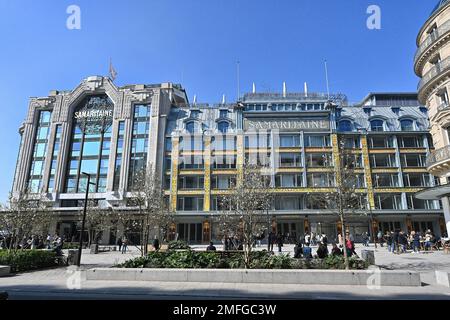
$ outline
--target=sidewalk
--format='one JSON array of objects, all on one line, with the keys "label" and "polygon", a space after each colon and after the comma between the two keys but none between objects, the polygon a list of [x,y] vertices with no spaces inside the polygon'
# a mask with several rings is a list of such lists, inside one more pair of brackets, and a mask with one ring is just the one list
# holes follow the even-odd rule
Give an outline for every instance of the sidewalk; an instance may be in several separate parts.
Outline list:
[{"label": "sidewalk", "polygon": [[[398,255],[387,252],[386,248],[375,249],[371,246],[368,250],[375,250],[376,262],[381,268],[420,271],[424,287],[382,287],[382,289],[371,289],[365,286],[331,286],[251,284],[217,283],[140,282],[116,281],[85,281],[85,272],[75,272],[74,267],[52,269],[19,274],[11,277],[0,278],[0,291],[8,291],[11,299],[269,299],[391,299],[450,299],[450,289],[436,285],[434,277],[434,270],[446,270],[450,272],[450,255],[445,255],[441,252],[435,252],[423,254],[406,254]],[[128,253],[110,252],[93,255],[87,250],[83,250],[81,271],[94,267],[108,267],[126,260],[140,256],[140,252],[132,247]],[[293,253],[294,245],[284,245],[282,254]],[[205,250],[205,246],[195,246],[194,250]],[[365,247],[357,246],[358,254]]]}]

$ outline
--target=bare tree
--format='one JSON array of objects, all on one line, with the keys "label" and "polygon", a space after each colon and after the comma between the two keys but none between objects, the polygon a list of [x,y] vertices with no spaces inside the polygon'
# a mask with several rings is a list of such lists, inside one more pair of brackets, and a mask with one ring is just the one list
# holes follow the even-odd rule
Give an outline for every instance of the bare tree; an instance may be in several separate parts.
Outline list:
[{"label": "bare tree", "polygon": [[257,166],[246,163],[242,167],[236,185],[232,187],[229,194],[223,196],[220,200],[221,205],[224,209],[218,220],[219,227],[222,233],[227,236],[235,236],[241,239],[243,243],[245,266],[249,269],[251,262],[251,254],[254,243],[257,237],[267,230],[267,213],[271,209],[273,201],[273,192],[270,181],[270,175],[264,175],[262,168]]},{"label": "bare tree", "polygon": [[117,218],[115,212],[110,208],[104,208],[100,207],[96,201],[92,200],[88,200],[87,212],[86,217],[86,228],[88,232],[89,246],[93,243],[97,245],[104,231],[115,225],[117,222]]},{"label": "bare tree", "polygon": [[152,230],[157,229],[158,236],[161,237],[161,230],[167,230],[169,225],[175,220],[173,214],[169,209],[168,203],[166,200],[160,179],[156,177],[151,167],[140,171],[134,175],[131,190],[131,196],[129,200],[131,204],[137,208],[138,214],[138,219],[135,220],[135,227],[139,227],[141,234],[141,251],[142,255],[146,255],[148,252],[148,246]]},{"label": "bare tree", "polygon": [[49,229],[54,217],[48,202],[42,195],[30,195],[24,192],[9,197],[8,203],[2,206],[0,213],[0,229],[9,239],[9,250],[17,250],[21,241],[25,238],[35,235],[45,236]]},{"label": "bare tree", "polygon": [[329,210],[337,215],[342,226],[341,235],[344,242],[344,247],[343,251],[346,269],[349,269],[349,265],[348,256],[346,248],[346,235],[347,221],[350,216],[358,216],[367,214],[368,207],[366,190],[361,184],[360,177],[357,172],[360,167],[354,153],[345,147],[345,139],[341,135],[338,139],[338,149],[337,158],[331,166],[334,168],[334,172],[336,185],[331,192],[310,194],[309,197],[315,206]]}]

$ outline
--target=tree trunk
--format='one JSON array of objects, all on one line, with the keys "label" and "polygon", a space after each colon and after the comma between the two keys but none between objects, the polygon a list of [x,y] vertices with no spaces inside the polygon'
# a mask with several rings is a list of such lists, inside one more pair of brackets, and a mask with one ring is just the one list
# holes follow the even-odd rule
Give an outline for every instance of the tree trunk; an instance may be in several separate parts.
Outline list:
[{"label": "tree trunk", "polygon": [[343,240],[343,244],[344,248],[343,247],[344,261],[346,270],[349,270],[349,264],[347,252],[347,248],[346,243],[347,243],[346,238],[346,230],[345,221],[343,215],[341,214],[340,218],[342,226],[341,235]]}]

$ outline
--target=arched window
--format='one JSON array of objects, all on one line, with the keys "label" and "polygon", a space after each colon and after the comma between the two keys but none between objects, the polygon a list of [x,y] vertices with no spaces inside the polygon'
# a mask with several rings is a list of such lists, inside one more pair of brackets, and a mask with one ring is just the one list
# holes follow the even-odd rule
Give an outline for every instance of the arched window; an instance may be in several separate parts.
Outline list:
[{"label": "arched window", "polygon": [[228,132],[229,127],[229,123],[225,121],[222,121],[218,123],[218,129],[221,133],[225,133]]},{"label": "arched window", "polygon": [[353,131],[352,124],[352,122],[348,120],[343,120],[339,122],[338,130],[342,132],[348,132]]},{"label": "arched window", "polygon": [[371,131],[384,131],[384,121],[382,120],[372,120],[371,122],[370,120],[371,127]]},{"label": "arched window", "polygon": [[195,122],[193,121],[186,123],[186,129],[190,134],[194,134],[195,132],[195,127],[196,129]]},{"label": "arched window", "polygon": [[414,129],[414,121],[409,119],[405,119],[400,121],[401,126],[401,130],[404,131],[413,131]]}]

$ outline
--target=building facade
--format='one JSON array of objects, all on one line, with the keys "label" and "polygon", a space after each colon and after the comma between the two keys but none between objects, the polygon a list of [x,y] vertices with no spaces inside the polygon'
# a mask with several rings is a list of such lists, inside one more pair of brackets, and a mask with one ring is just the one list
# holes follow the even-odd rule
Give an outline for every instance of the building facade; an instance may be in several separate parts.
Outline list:
[{"label": "building facade", "polygon": [[[54,91],[47,97],[31,99],[27,118],[20,130],[22,138],[12,194],[23,192],[44,194],[59,217],[55,230],[69,238],[78,237],[80,226],[78,215],[82,208],[86,183],[84,172],[91,174],[96,186],[90,186],[90,197],[97,200],[100,208],[134,212],[129,203],[134,176],[144,167],[151,168],[161,180],[171,209],[175,212],[176,222],[170,229],[170,237],[198,243],[220,240],[219,229],[213,217],[223,212],[219,196],[226,194],[238,178],[238,170],[246,160],[267,167],[275,193],[271,216],[273,229],[295,240],[309,231],[326,233],[333,240],[341,227],[334,213],[318,206],[311,195],[333,191],[336,183],[334,174],[338,152],[338,139],[344,137],[346,146],[356,157],[358,191],[366,197],[365,203],[372,216],[356,216],[349,219],[348,227],[357,239],[364,233],[398,229],[424,231],[431,228],[438,235],[445,233],[445,221],[439,200],[420,200],[413,196],[426,187],[434,187],[440,182],[427,172],[426,157],[434,151],[426,108],[420,105],[414,93],[371,93],[360,103],[351,106],[343,94],[330,95],[313,93],[247,93],[236,104],[190,104],[183,87],[173,84],[117,86],[107,77],[89,77],[72,91]],[[102,241],[111,244],[122,234],[120,230],[105,230]]]},{"label": "building facade", "polygon": [[418,48],[414,60],[414,68],[417,75],[421,78],[418,88],[418,96],[420,103],[427,106],[431,123],[431,133],[434,143],[435,150],[429,156],[427,165],[429,172],[440,180],[440,186],[420,192],[417,197],[421,199],[438,199],[442,201],[447,227],[447,235],[450,230],[450,208],[448,196],[450,192],[448,185],[450,173],[450,105],[449,95],[450,83],[450,0],[441,0],[434,9],[431,15],[420,30],[417,39]]}]

